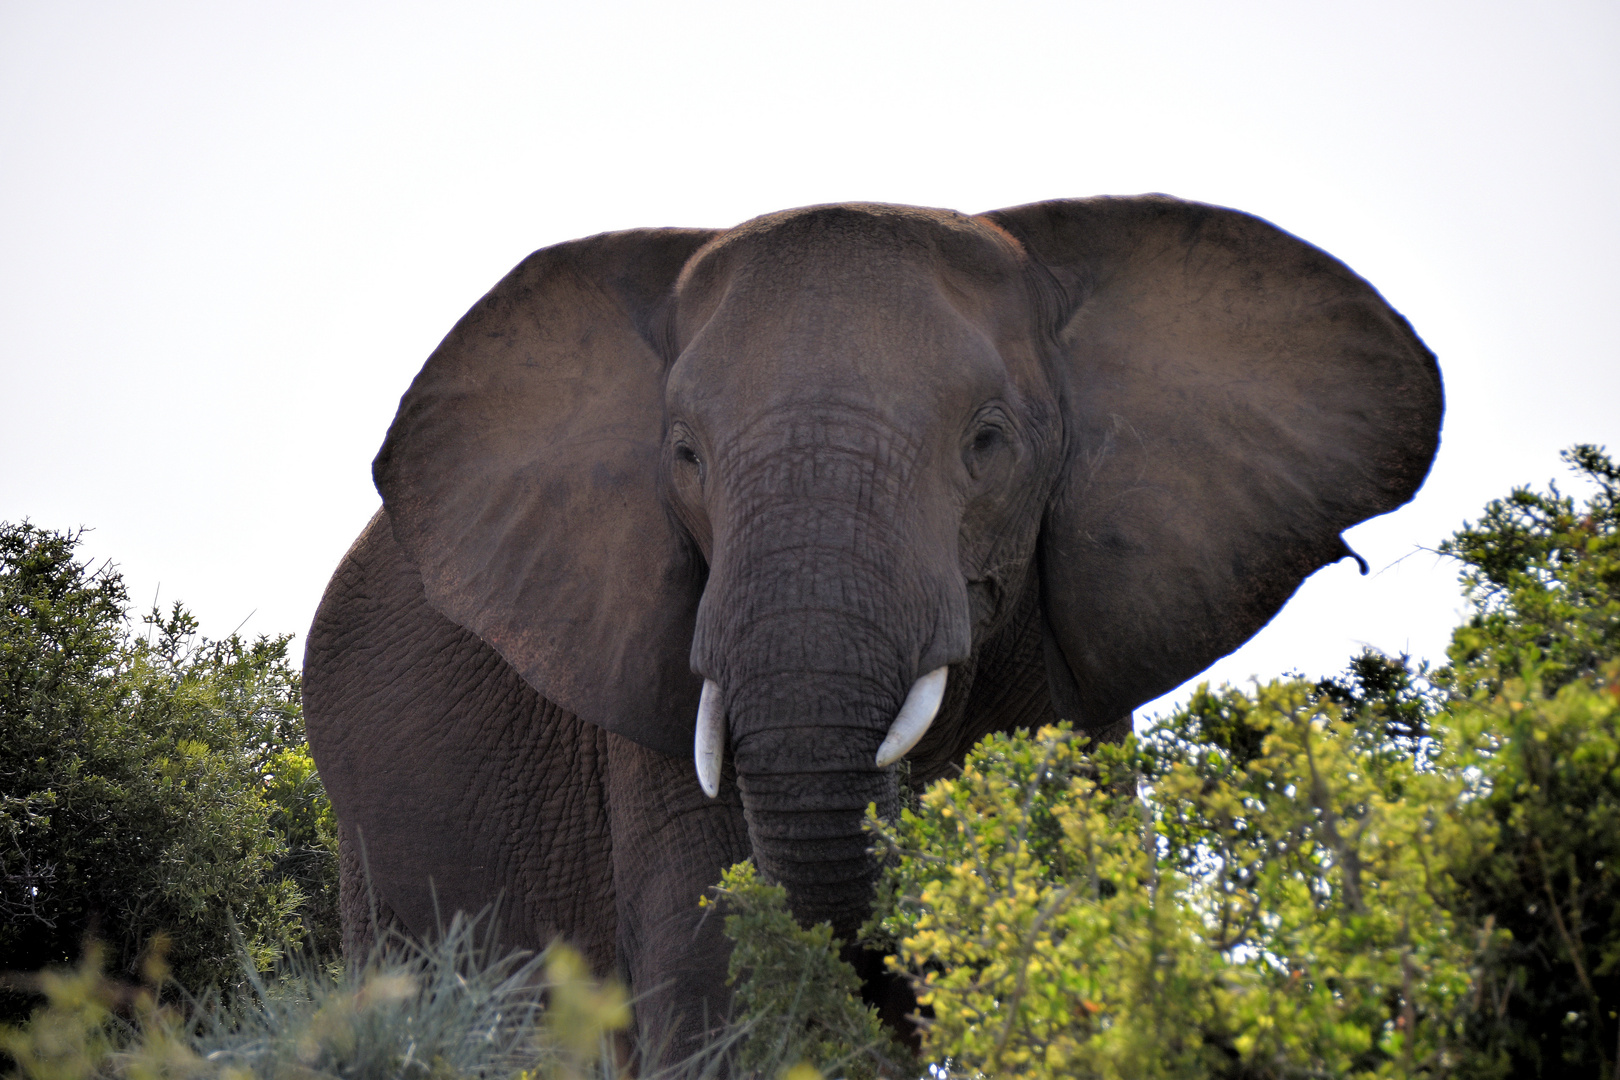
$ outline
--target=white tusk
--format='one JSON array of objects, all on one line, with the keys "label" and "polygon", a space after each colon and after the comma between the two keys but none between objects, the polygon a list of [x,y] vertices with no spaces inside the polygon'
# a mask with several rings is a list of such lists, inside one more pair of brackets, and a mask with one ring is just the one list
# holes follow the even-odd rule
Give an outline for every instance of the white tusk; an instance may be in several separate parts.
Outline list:
[{"label": "white tusk", "polygon": [[948,667],[940,667],[917,679],[910,690],[876,755],[876,764],[882,768],[897,761],[913,748],[928,730],[936,715],[943,699],[948,671]]},{"label": "white tusk", "polygon": [[710,798],[717,797],[727,733],[726,721],[720,688],[711,680],[704,680],[697,715],[694,749],[696,772],[703,791]]}]

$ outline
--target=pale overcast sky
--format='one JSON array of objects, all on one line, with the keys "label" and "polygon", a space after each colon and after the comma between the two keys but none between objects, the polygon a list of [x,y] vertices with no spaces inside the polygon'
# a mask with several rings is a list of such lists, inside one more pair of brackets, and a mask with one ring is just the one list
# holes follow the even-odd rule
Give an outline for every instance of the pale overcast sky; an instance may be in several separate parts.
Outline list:
[{"label": "pale overcast sky", "polygon": [[0,518],[91,528],[85,550],[120,563],[137,606],[184,599],[210,634],[305,631],[329,572],[377,504],[368,466],[410,377],[463,311],[531,249],[602,230],[659,225],[725,226],[786,206],[859,199],[985,210],[1046,198],[1161,191],[1252,211],[1334,253],[1375,284],[1439,354],[1449,401],[1440,459],[1415,503],[1349,534],[1375,573],[1361,579],[1348,561],[1319,572],[1254,643],[1212,669],[1214,678],[1337,670],[1362,643],[1439,659],[1460,609],[1454,568],[1423,552],[1511,485],[1562,475],[1556,451],[1578,440],[1620,445],[1620,366],[1613,327],[1620,305],[1620,7],[1611,2],[1478,3],[730,3],[87,3],[2,1],[0,5]]}]

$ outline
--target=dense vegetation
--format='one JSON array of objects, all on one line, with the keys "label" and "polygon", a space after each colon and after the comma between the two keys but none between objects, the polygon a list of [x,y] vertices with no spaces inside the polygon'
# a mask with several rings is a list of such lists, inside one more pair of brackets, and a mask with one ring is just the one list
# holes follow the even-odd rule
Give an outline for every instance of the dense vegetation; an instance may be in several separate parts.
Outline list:
[{"label": "dense vegetation", "polygon": [[[742,863],[715,890],[733,940],[738,1019],[708,1052],[657,1075],[785,1075],[907,1076],[1094,1077],[1515,1076],[1616,1075],[1620,1059],[1620,469],[1598,449],[1580,446],[1567,455],[1592,496],[1517,489],[1440,546],[1459,562],[1471,611],[1439,669],[1368,651],[1338,678],[1197,690],[1190,702],[1119,746],[1091,746],[1064,727],[986,740],[956,777],[919,792],[899,821],[869,823],[887,866],[867,935],[919,992],[923,1054],[919,1060],[878,1026],[827,927],[797,927],[780,890]],[[5,724],[34,739],[27,751],[2,750],[6,904],[26,901],[76,935],[94,914],[123,971],[133,970],[140,935],[162,926],[172,935],[171,954],[219,983],[222,913],[232,912],[251,948],[234,997],[165,1008],[150,988],[118,1002],[92,962],[46,981],[50,1001],[29,1026],[0,1036],[29,1078],[208,1076],[622,1076],[627,1066],[623,996],[585,977],[568,951],[499,960],[463,924],[429,950],[398,943],[341,979],[295,955],[274,979],[256,972],[295,923],[329,936],[329,883],[292,856],[329,849],[330,825],[301,752],[284,642],[201,642],[182,613],[148,619],[149,638],[123,631],[116,578],[72,563],[72,539],[20,527],[6,550]],[[230,854],[203,846],[164,799],[194,818],[232,822]],[[99,817],[52,814],[72,783],[104,800]],[[95,858],[124,858],[117,845],[141,845],[120,882],[97,877]],[[129,882],[160,898],[171,906],[122,901]],[[71,956],[76,938],[62,934],[50,961]],[[61,732],[107,732],[72,743]]]},{"label": "dense vegetation", "polygon": [[[336,950],[335,861],[332,818],[303,740],[297,673],[288,665],[287,637],[208,640],[182,606],[148,615],[137,630],[126,621],[127,595],[112,567],[89,568],[76,554],[80,534],[48,532],[32,525],[0,523],[0,969],[30,970],[77,961],[87,934],[101,941],[109,970],[129,978],[139,970],[143,952],[160,941],[175,979],[189,987],[227,984],[240,975],[239,950],[268,965],[286,941],[309,941],[328,953]],[[15,1015],[25,1000],[13,994],[0,999],[0,1010]]]}]

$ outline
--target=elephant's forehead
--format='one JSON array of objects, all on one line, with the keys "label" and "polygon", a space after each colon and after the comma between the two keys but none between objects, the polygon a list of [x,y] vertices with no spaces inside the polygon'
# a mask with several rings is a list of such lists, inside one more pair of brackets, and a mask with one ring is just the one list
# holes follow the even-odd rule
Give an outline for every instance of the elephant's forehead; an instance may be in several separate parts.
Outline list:
[{"label": "elephant's forehead", "polygon": [[889,276],[875,279],[861,289],[828,293],[808,288],[783,294],[745,288],[732,291],[686,345],[670,372],[667,394],[675,412],[695,411],[721,427],[750,423],[757,412],[789,415],[797,409],[841,403],[867,415],[919,420],[968,409],[985,398],[1006,392],[1006,371],[992,336],[953,307],[929,282]]},{"label": "elephant's forehead", "polygon": [[1007,371],[997,349],[1008,322],[1022,328],[1021,252],[1006,235],[955,212],[864,204],[804,208],[771,215],[739,227],[695,255],[680,279],[676,328],[678,355],[667,388],[673,412],[711,413],[715,423],[742,423],[758,409],[775,413],[838,400],[897,417],[953,414],[1007,390]]},{"label": "elephant's forehead", "polygon": [[801,208],[756,219],[720,236],[693,256],[678,281],[674,328],[679,349],[730,354],[768,350],[783,357],[859,353],[875,347],[884,354],[934,355],[973,338],[1022,307],[1023,253],[1005,233],[955,212],[871,203]]},{"label": "elephant's forehead", "polygon": [[875,275],[893,277],[909,268],[919,273],[953,272],[990,283],[1016,275],[1024,254],[1012,238],[996,227],[954,211],[882,204],[856,203],[799,208],[759,217],[721,234],[694,255],[680,275],[676,291],[686,303],[701,306],[714,302],[715,294],[746,280],[780,287],[795,282],[857,285]]}]

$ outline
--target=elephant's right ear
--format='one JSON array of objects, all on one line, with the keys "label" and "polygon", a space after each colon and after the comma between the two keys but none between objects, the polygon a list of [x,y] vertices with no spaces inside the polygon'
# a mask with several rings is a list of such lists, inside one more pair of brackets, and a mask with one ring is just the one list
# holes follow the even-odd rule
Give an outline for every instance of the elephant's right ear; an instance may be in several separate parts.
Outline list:
[{"label": "elephant's right ear", "polygon": [[659,495],[665,370],[657,339],[660,316],[683,264],[714,232],[667,229],[609,233],[544,249],[528,257],[469,311],[438,347],[406,393],[372,470],[396,539],[420,572],[428,601],[436,610],[482,637],[543,696],[591,723],[668,754],[689,756],[701,683],[689,670],[690,647],[703,570],[691,547],[667,515]]},{"label": "elephant's right ear", "polygon": [[1307,575],[1348,554],[1341,531],[1408,501],[1426,475],[1437,447],[1443,401],[1436,360],[1407,323],[1371,286],[1329,255],[1250,214],[1161,196],[1053,201],[986,215],[1018,239],[1057,285],[1063,322],[1052,357],[1065,423],[1065,471],[1047,508],[1039,551],[1049,676],[1059,708],[1087,727],[1105,728],[1238,647],[1274,615]]}]

